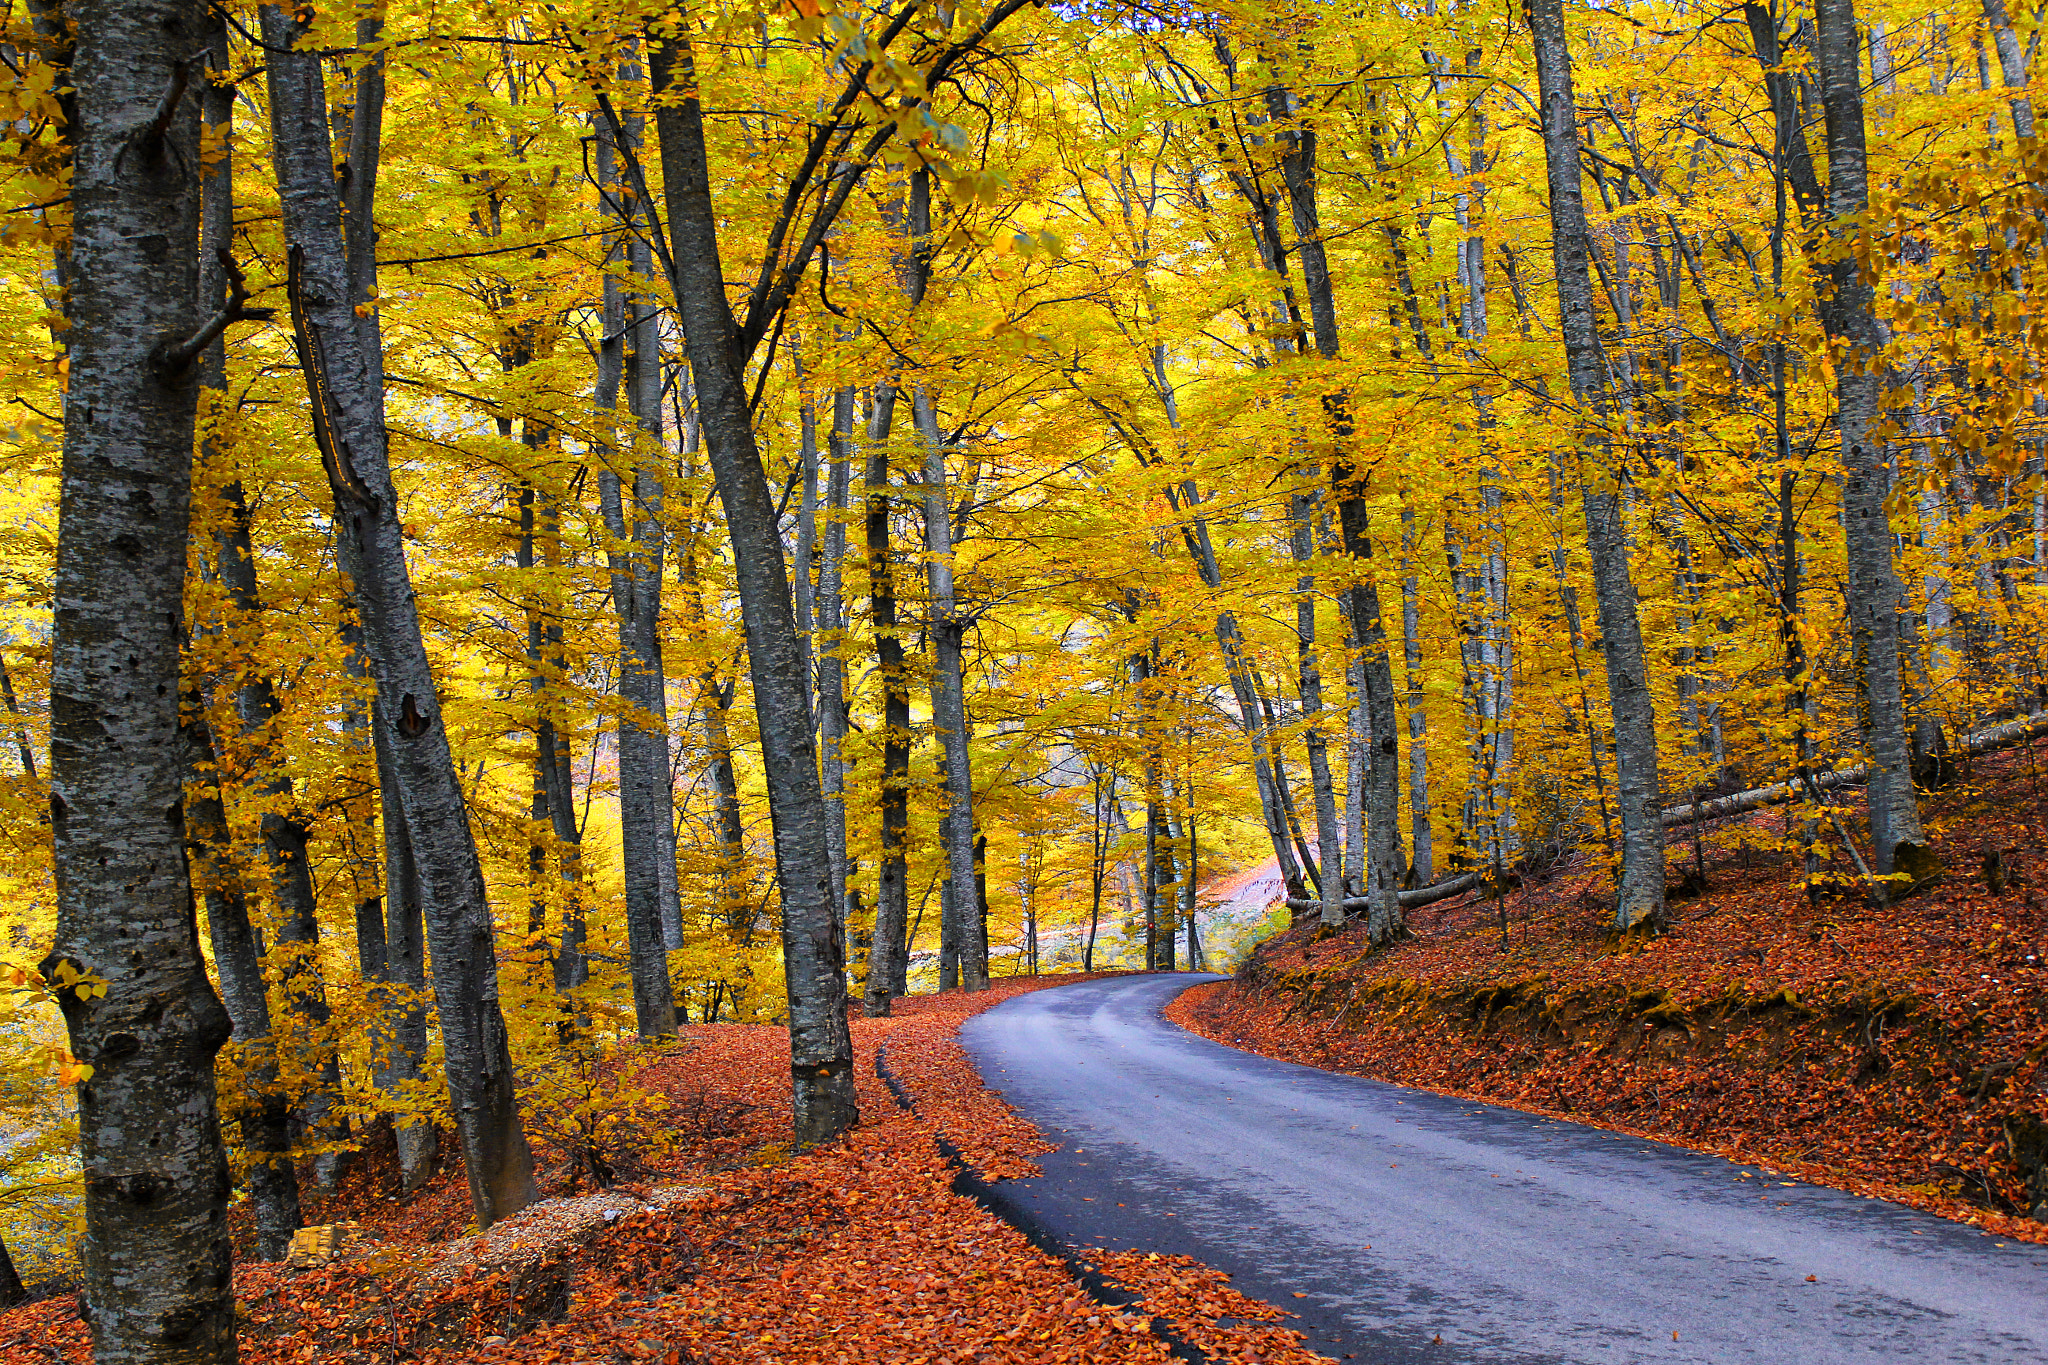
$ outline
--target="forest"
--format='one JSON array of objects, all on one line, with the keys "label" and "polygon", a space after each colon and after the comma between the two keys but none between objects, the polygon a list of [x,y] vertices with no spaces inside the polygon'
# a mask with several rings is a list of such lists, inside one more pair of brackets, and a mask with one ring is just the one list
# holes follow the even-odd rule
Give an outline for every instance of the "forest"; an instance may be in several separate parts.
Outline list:
[{"label": "forest", "polygon": [[[1420,906],[1589,857],[1616,941],[1655,937],[1704,817],[1781,805],[1788,876],[1810,895],[1895,904],[1945,873],[1921,807],[1965,758],[2038,736],[2048,700],[2047,380],[2047,159],[2029,89],[2042,15],[1996,0],[1689,3],[895,0],[245,3],[192,0],[3,0],[0,437],[0,1303],[40,1277],[77,1276],[98,1360],[232,1360],[229,1206],[270,1261],[368,1143],[390,1141],[407,1192],[450,1163],[483,1230],[538,1199],[535,1150],[646,1117],[617,1059],[699,1024],[786,1029],[790,1143],[832,1144],[862,1122],[848,1018],[887,1018],[905,998],[1057,973],[1230,967],[1292,916],[1393,946]],[[1286,902],[1233,919],[1204,888],[1271,858]]]}]

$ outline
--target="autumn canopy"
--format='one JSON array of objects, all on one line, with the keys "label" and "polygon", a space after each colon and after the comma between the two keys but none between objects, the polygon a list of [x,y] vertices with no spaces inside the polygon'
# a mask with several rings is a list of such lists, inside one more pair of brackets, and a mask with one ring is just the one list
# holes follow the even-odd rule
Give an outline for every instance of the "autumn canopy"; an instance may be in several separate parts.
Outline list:
[{"label": "autumn canopy", "polygon": [[722,1021],[787,1027],[795,1143],[834,1142],[859,1121],[848,1013],[884,1016],[901,995],[1080,968],[1220,966],[1277,923],[1212,911],[1198,889],[1268,859],[1296,912],[1388,945],[1432,893],[1591,856],[1616,936],[1654,936],[1666,918],[1666,835],[1715,798],[1782,805],[1794,877],[1883,904],[1939,874],[1919,806],[1964,750],[2024,735],[2048,696],[2039,607],[2047,586],[2047,166],[2029,90],[2037,17],[1982,3],[1501,5],[571,1],[553,5],[6,0],[0,436],[0,812],[8,976],[0,985],[0,1231],[27,1273],[76,1255],[101,1359],[203,1358],[233,1332],[223,1207],[246,1196],[267,1258],[300,1223],[300,1178],[326,1183],[386,1128],[408,1185],[447,1150],[485,1227],[535,1199],[534,1143],[633,1103],[631,1089],[565,1101],[539,1078],[596,1073],[613,1044]]}]

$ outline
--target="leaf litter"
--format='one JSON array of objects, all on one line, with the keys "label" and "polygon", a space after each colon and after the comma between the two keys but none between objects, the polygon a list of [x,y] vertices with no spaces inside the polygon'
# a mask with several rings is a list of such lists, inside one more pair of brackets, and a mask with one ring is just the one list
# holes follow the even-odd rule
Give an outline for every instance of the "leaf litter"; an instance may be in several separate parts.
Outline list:
[{"label": "leaf litter", "polygon": [[[1154,1319],[1216,1361],[1247,1365],[1310,1365],[1325,1358],[1304,1349],[1281,1309],[1237,1294],[1223,1274],[1183,1256],[1083,1248],[1076,1254],[1138,1301],[1116,1309],[1090,1299],[1059,1262],[952,1187],[954,1171],[937,1146],[941,1135],[987,1180],[1032,1176],[1050,1143],[983,1085],[956,1034],[964,1020],[1018,993],[1074,981],[1073,977],[1001,981],[985,994],[901,998],[891,1019],[852,1019],[863,1122],[844,1143],[799,1154],[789,1150],[787,1033],[777,1027],[693,1025],[636,1079],[682,1108],[711,1106],[728,1119],[718,1140],[679,1146],[647,1183],[615,1185],[603,1235],[556,1253],[567,1292],[538,1320],[514,1321],[512,1287],[481,1265],[471,1276],[420,1273],[461,1245],[466,1189],[459,1169],[446,1169],[410,1202],[389,1199],[390,1171],[362,1161],[337,1196],[309,1208],[310,1221],[360,1220],[368,1239],[362,1249],[319,1269],[291,1272],[281,1263],[240,1263],[235,1280],[246,1365],[503,1362],[507,1365],[874,1365],[1028,1365],[1119,1365],[1170,1359]],[[90,1347],[69,1296],[0,1314],[0,1360],[87,1363]],[[874,1069],[880,1046],[916,1112],[900,1110]]]}]

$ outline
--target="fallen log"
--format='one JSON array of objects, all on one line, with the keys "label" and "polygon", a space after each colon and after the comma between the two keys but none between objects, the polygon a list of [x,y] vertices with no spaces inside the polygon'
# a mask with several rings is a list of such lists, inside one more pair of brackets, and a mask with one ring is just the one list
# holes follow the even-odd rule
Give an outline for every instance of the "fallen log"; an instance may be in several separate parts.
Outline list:
[{"label": "fallen log", "polygon": [[[1482,873],[1468,872],[1427,886],[1397,893],[1397,900],[1402,910],[1414,909],[1447,899],[1477,887],[1482,880]],[[1321,910],[1321,900],[1288,898],[1285,903],[1292,912],[1301,913]],[[1346,914],[1365,914],[1370,903],[1364,897],[1349,897],[1343,903]]]},{"label": "fallen log", "polygon": [[[1666,828],[1743,814],[1805,795],[1804,785],[1795,781],[1749,790],[1698,803],[1697,816],[1692,803],[1663,810],[1660,821]],[[2048,716],[2032,716],[2001,723],[1964,737],[1952,754],[1976,756],[2048,735]],[[1450,898],[1481,885],[1483,873],[1468,872],[1422,888],[1398,893],[1398,901],[1403,910],[1417,908]],[[1813,790],[1825,791],[1863,783],[1867,774],[1866,764],[1812,775]],[[1290,911],[1301,914],[1321,911],[1321,900],[1289,897],[1285,902]],[[1364,897],[1349,897],[1342,903],[1347,914],[1365,914],[1370,906]]]},{"label": "fallen log", "polygon": [[[2048,716],[2035,716],[2005,722],[1965,736],[1951,754],[1976,756],[2048,734]],[[1741,814],[1803,796],[1802,785],[1795,780],[1700,802],[1697,819],[1710,820]],[[1824,791],[1862,783],[1867,777],[1866,765],[1813,774],[1812,783],[1816,790]],[[1667,808],[1661,815],[1662,824],[1667,828],[1690,823],[1696,818],[1693,804]]]}]

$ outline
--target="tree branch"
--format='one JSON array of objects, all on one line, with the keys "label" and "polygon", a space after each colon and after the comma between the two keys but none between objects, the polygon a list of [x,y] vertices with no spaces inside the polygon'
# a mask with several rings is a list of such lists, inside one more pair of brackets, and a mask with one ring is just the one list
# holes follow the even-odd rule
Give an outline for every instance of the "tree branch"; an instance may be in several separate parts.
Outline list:
[{"label": "tree branch", "polygon": [[217,257],[227,276],[229,292],[226,302],[191,338],[179,344],[161,346],[150,362],[160,381],[170,383],[181,380],[199,356],[234,323],[244,321],[270,321],[276,316],[276,309],[267,307],[247,308],[248,291],[246,278],[226,248],[217,249]]}]

